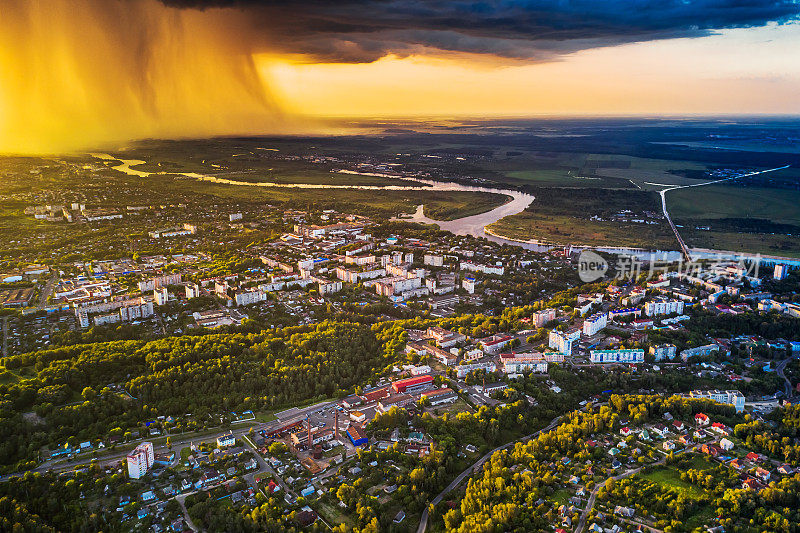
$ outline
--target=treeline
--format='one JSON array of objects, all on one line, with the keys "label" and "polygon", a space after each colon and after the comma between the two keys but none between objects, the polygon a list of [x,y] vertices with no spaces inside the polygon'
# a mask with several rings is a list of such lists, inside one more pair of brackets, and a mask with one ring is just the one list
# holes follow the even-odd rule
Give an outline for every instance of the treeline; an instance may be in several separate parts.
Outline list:
[{"label": "treeline", "polygon": [[[8,465],[36,459],[40,446],[61,444],[71,437],[83,440],[107,436],[112,430],[125,431],[161,415],[182,416],[189,412],[195,420],[204,421],[214,414],[245,409],[266,410],[311,399],[340,395],[374,378],[376,371],[384,369],[402,346],[402,329],[389,327],[376,328],[355,323],[325,322],[317,326],[297,327],[256,334],[223,334],[175,337],[151,341],[121,341],[64,347],[11,357],[4,360],[8,369],[33,369],[34,376],[15,383],[0,385],[0,463]],[[24,414],[34,412],[40,420],[32,421]]]},{"label": "treeline", "polygon": [[692,320],[687,322],[686,326],[689,331],[700,333],[705,335],[725,337],[743,335],[759,335],[768,339],[782,338],[788,340],[800,340],[800,319],[776,313],[747,313],[736,315],[722,314],[716,315],[706,312],[695,313]]}]

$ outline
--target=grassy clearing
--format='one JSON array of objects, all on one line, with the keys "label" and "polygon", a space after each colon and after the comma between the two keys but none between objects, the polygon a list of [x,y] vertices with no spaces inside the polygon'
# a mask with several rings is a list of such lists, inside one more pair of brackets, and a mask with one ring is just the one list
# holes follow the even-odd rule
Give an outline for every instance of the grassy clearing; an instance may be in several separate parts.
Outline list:
[{"label": "grassy clearing", "polygon": [[435,220],[445,221],[480,214],[491,210],[509,201],[510,197],[501,194],[481,193],[474,193],[458,191],[445,194],[447,195],[438,194],[430,200],[424,201],[424,214]]},{"label": "grassy clearing", "polygon": [[439,414],[434,416],[441,416],[448,412],[451,416],[461,412],[475,412],[464,400],[460,398],[451,404],[438,405],[438,406],[427,408],[426,411],[432,414],[438,413]]},{"label": "grassy clearing", "polygon": [[691,498],[698,498],[705,494],[703,490],[680,479],[680,472],[673,468],[663,467],[654,470],[645,474],[638,474],[641,478],[652,481],[666,487],[678,490],[684,493]]},{"label": "grassy clearing", "polygon": [[687,244],[691,247],[754,253],[760,253],[764,255],[771,255],[791,257],[800,257],[800,238],[783,235],[777,235],[750,233],[744,233],[709,231],[685,230],[681,228],[681,234]]},{"label": "grassy clearing", "polygon": [[790,224],[800,224],[800,191],[749,187],[745,188],[728,186],[709,186],[677,190],[666,193],[668,208],[672,216],[677,219],[752,218],[766,219],[774,222]]},{"label": "grassy clearing", "polygon": [[341,512],[341,510],[335,506],[324,502],[314,502],[314,506],[330,525],[346,524],[348,530],[353,526],[353,522],[348,516]]},{"label": "grassy clearing", "polygon": [[634,186],[628,181],[609,177],[587,176],[576,171],[552,170],[522,170],[520,171],[511,171],[504,173],[509,182],[518,184],[529,183],[539,186],[570,187],[629,188]]},{"label": "grassy clearing", "polygon": [[677,242],[665,225],[630,224],[605,221],[594,221],[576,218],[566,215],[544,215],[526,210],[522,213],[504,218],[488,227],[492,232],[512,239],[527,240],[535,239],[543,242],[562,244],[583,244],[591,246],[622,246],[665,249],[677,249]]},{"label": "grassy clearing", "polygon": [[310,170],[288,173],[278,173],[269,171],[263,172],[257,172],[239,173],[220,175],[220,177],[233,180],[251,183],[267,182],[285,184],[313,184],[336,185],[365,186],[377,186],[396,185],[401,186],[418,185],[405,180],[357,174],[349,174]]},{"label": "grassy clearing", "polygon": [[565,489],[559,489],[553,493],[550,497],[551,500],[555,502],[559,505],[566,504],[573,495],[569,490]]}]

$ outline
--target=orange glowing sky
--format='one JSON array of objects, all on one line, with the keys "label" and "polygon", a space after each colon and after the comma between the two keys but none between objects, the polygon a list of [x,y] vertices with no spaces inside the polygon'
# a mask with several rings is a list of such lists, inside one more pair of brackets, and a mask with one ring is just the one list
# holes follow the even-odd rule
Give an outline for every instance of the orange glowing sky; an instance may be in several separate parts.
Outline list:
[{"label": "orange glowing sky", "polygon": [[375,62],[355,64],[307,63],[266,56],[256,57],[260,72],[271,80],[273,88],[286,108],[300,113],[327,116],[369,116],[461,115],[472,116],[514,115],[743,114],[800,114],[800,24],[750,29],[727,30],[709,37],[646,42],[576,52],[560,61],[532,64],[515,64],[487,58],[418,56],[404,58],[386,57]]},{"label": "orange glowing sky", "polygon": [[[215,0],[200,0],[206,9],[180,8],[184,0],[0,0],[0,133],[0,152],[49,153],[121,145],[132,139],[196,137],[232,134],[326,133],[328,126],[313,117],[473,117],[559,115],[757,114],[800,114],[800,23],[768,23],[800,10],[786,0],[775,14],[769,1],[764,14],[756,1],[745,6],[744,18],[730,17],[740,9],[709,10],[708,19],[724,18],[732,29],[692,31],[684,22],[695,20],[696,10],[665,28],[694,38],[667,38],[655,27],[638,43],[630,32],[616,41],[615,19],[596,26],[597,39],[551,36],[565,20],[582,31],[583,13],[537,12],[530,15],[522,34],[508,35],[506,29],[484,28],[485,35],[475,36],[476,27],[487,21],[483,13],[465,12],[473,18],[463,23],[449,11],[438,23],[460,22],[464,28],[427,28],[432,17],[394,13],[405,6],[401,0],[387,0],[377,22],[384,30],[371,32],[373,11],[350,33],[328,35],[326,27],[340,28],[363,10],[360,2],[323,2],[318,9],[287,1],[269,0],[256,9],[220,8]],[[419,0],[414,6],[459,9],[468,3]],[[652,17],[635,16],[629,21],[636,29],[651,24]],[[667,16],[689,4],[677,0],[663,13]],[[542,17],[553,25],[545,33],[536,28]],[[491,6],[501,10],[515,2],[499,2]],[[659,9],[663,3],[651,0],[649,9]],[[328,23],[327,16],[339,17],[337,25]],[[704,0],[714,7],[723,0]],[[557,0],[540,4],[563,6]]]}]

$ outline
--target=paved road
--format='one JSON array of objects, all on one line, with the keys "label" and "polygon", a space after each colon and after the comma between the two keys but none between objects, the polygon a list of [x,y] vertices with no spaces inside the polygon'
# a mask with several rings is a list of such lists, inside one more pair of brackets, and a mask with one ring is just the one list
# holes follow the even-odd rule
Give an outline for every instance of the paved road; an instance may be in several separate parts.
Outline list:
[{"label": "paved road", "polygon": [[53,273],[49,278],[41,292],[38,303],[37,309],[40,310],[44,308],[50,295],[59,279],[57,272],[53,272]]},{"label": "paved road", "polygon": [[2,327],[3,340],[2,345],[2,353],[3,357],[7,357],[8,353],[8,316],[3,316],[2,319],[3,324]]},{"label": "paved road", "polygon": [[[605,485],[605,481],[604,483],[598,483],[593,489],[586,506],[582,513],[574,533],[582,533],[584,527],[585,527],[588,516],[594,506],[596,500],[597,494],[601,487]],[[620,480],[635,475],[641,471],[643,467],[640,467],[611,477],[608,479]],[[695,445],[676,452],[675,455],[681,454],[695,449],[700,445]],[[651,466],[661,465],[665,463],[667,458],[666,456],[650,465]]]},{"label": "paved road", "polygon": [[260,473],[267,472],[276,480],[286,493],[291,494],[295,497],[297,497],[297,495],[290,485],[287,484],[277,473],[272,467],[261,455],[257,450],[249,438],[245,437],[242,439],[248,448],[250,448],[260,466],[259,470],[251,474],[249,474],[244,478],[251,478],[254,486],[255,486],[255,476]]},{"label": "paved road", "polygon": [[785,368],[795,357],[790,357],[779,362],[776,366],[776,372],[778,376],[782,378],[785,382],[785,392],[787,400],[793,396],[793,389],[791,381],[786,377],[784,372]]},{"label": "paved road", "polygon": [[[678,186],[672,186],[658,191],[661,199],[663,213],[675,235],[686,261],[691,262],[691,254],[689,249],[680,235],[667,210],[665,194],[670,191],[687,188],[697,187],[725,182],[732,180],[767,173],[788,168],[792,165],[785,165],[785,166],[753,172],[726,178],[688,185]],[[651,185],[662,185],[655,183],[647,183]]]},{"label": "paved road", "polygon": [[[514,445],[518,442],[531,440],[541,433],[549,431],[553,429],[557,426],[561,416],[555,419],[546,427],[541,429],[536,432],[500,446],[487,453],[460,474],[440,493],[430,502],[434,506],[438,504],[447,494],[451,492],[463,482],[465,478],[473,474],[495,453],[501,450],[506,449]],[[425,533],[428,523],[428,506],[423,511],[417,533]]]},{"label": "paved road", "polygon": [[[600,488],[606,484],[604,483],[598,483],[594,488],[591,493],[586,506],[583,511],[579,520],[575,533],[581,533],[585,526],[589,514],[593,508]],[[643,469],[640,467],[611,477],[608,479],[620,480],[634,475],[638,473]]]},{"label": "paved road", "polygon": [[[306,414],[320,410],[335,404],[334,401],[307,407],[297,411],[298,415],[290,419],[277,420],[254,426],[247,426],[229,430],[220,428],[218,433],[208,433],[201,435],[196,434],[187,436],[177,435],[171,440],[171,447],[167,447],[166,444],[156,445],[154,452],[159,453],[165,453],[170,449],[175,449],[177,454],[184,447],[201,440],[207,440],[216,438],[216,436],[231,432],[237,437],[241,437],[248,433],[251,427],[256,431],[263,430],[269,431],[290,423],[296,422],[305,419]],[[80,457],[77,461],[68,462],[64,459],[49,460],[32,469],[32,471],[41,473],[49,471],[57,472],[70,471],[91,464],[92,457]],[[103,466],[114,465],[126,457],[129,450],[135,447],[138,443],[150,440],[149,437],[122,444],[125,448],[124,450],[98,458],[98,465]],[[0,482],[14,476],[23,476],[23,471],[0,476]]]},{"label": "paved road", "polygon": [[184,519],[188,526],[193,532],[197,533],[199,530],[195,525],[189,515],[187,509],[185,505],[185,501],[188,496],[195,493],[196,491],[192,492],[178,495],[174,498],[179,504],[181,508],[183,515]]}]

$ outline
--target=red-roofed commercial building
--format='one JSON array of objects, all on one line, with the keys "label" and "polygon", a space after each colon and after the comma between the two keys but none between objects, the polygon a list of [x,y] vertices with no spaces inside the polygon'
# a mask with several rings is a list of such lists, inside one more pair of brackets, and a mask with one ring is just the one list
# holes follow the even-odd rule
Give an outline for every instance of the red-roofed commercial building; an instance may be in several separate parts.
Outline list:
[{"label": "red-roofed commercial building", "polygon": [[365,403],[369,403],[374,402],[387,397],[389,394],[389,386],[363,393],[361,397]]},{"label": "red-roofed commercial building", "polygon": [[434,378],[430,375],[422,375],[396,381],[392,385],[393,390],[398,393],[417,390],[426,386],[432,384]]}]

